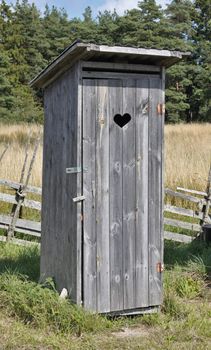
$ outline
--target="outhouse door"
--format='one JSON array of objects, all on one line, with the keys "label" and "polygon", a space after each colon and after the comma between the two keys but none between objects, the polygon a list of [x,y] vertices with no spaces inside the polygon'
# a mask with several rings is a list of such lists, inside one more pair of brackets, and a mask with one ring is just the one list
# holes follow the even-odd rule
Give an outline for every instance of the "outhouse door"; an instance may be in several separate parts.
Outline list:
[{"label": "outhouse door", "polygon": [[163,119],[157,107],[162,101],[161,81],[159,76],[143,76],[137,78],[97,79],[83,79],[83,86],[83,169],[83,193],[85,197],[83,204],[83,301],[86,309],[99,312],[107,312],[137,309],[160,304],[162,296],[161,285],[161,274],[158,268],[162,262],[162,133]]}]

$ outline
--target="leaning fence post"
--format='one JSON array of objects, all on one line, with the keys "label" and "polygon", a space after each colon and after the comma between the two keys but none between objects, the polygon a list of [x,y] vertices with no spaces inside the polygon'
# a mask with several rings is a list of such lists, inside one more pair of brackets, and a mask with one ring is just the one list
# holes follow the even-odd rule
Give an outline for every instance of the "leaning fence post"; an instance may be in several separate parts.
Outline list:
[{"label": "leaning fence post", "polygon": [[9,144],[7,144],[4,149],[1,155],[0,156],[0,163],[3,158],[9,147]]},{"label": "leaning fence post", "polygon": [[[26,194],[27,185],[28,185],[36,155],[38,150],[38,148],[40,141],[40,136],[37,140],[31,160],[29,167],[27,176],[24,184],[20,186],[19,190],[16,191],[16,196],[17,204],[13,213],[12,219],[10,224],[8,228],[7,235],[7,241],[10,241],[13,236],[14,236],[14,232],[17,220]],[[21,178],[23,182],[23,180],[26,164],[26,160],[27,161],[28,156],[27,154],[24,163],[24,165],[22,171]]]}]

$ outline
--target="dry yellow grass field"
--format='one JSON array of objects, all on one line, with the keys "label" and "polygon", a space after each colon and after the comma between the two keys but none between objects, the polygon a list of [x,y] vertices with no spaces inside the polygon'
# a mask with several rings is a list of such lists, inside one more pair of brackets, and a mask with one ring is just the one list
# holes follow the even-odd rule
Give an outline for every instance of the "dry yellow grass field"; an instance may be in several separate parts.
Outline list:
[{"label": "dry yellow grass field", "polygon": [[[205,190],[209,167],[211,160],[211,124],[181,124],[177,125],[165,125],[165,185],[173,189],[177,186],[181,186],[194,189]],[[37,125],[29,125],[25,124],[17,125],[8,125],[0,124],[0,156],[7,142],[9,146],[3,160],[0,164],[0,178],[2,178],[19,181],[20,176],[25,154],[26,145],[29,133],[32,141],[29,154],[32,155],[34,142],[41,131],[42,133],[42,127]],[[34,185],[41,186],[42,147],[42,143],[38,150],[31,178],[30,183]]]},{"label": "dry yellow grass field", "polygon": [[[10,125],[0,124],[0,157],[6,145],[10,145],[6,152],[0,164],[0,178],[9,180],[18,181],[20,180],[21,172],[23,165],[27,147],[29,136],[31,141],[29,149],[28,163],[27,161],[28,167],[32,156],[36,140],[42,132],[42,127],[38,125],[29,125],[25,124],[15,125]],[[41,186],[42,156],[42,141],[40,143],[34,164],[30,180],[30,184],[37,186]]]},{"label": "dry yellow grass field", "polygon": [[206,123],[204,124],[190,124],[168,125],[165,126],[165,185],[173,189],[179,186],[192,189],[205,190],[211,159],[211,124]]}]

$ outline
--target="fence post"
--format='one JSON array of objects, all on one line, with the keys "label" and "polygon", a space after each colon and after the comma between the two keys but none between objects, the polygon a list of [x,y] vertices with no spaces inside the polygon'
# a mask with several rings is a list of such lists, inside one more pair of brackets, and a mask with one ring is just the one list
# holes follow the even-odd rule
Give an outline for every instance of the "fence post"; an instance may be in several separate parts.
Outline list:
[{"label": "fence post", "polygon": [[[203,212],[202,227],[202,231],[204,226],[205,225],[209,223],[210,223],[209,212],[211,205],[211,163],[210,166],[208,177],[206,193],[207,193],[206,198],[205,196],[206,203],[203,208]],[[203,231],[202,233],[202,237],[205,241],[205,235]]]},{"label": "fence post", "polygon": [[[8,228],[7,235],[7,241],[10,241],[14,235],[15,228],[17,220],[19,216],[20,211],[26,194],[26,190],[31,174],[32,169],[35,159],[40,141],[40,136],[37,140],[31,160],[29,167],[28,173],[26,179],[25,184],[22,185],[24,186],[20,186],[19,190],[16,191],[16,194],[17,204],[14,210],[12,218],[11,223]],[[23,168],[24,170],[22,170],[21,179],[23,180],[26,164],[28,154],[27,154],[25,159]]]},{"label": "fence post", "polygon": [[1,162],[3,158],[9,147],[9,144],[7,144],[4,149],[1,155],[0,156],[0,162]]}]

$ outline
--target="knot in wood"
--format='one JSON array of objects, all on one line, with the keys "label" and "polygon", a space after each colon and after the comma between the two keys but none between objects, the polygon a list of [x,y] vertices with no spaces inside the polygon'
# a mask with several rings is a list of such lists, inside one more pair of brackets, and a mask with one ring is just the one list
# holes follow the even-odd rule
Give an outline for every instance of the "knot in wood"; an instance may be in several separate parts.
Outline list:
[{"label": "knot in wood", "polygon": [[121,163],[120,162],[116,162],[115,165],[115,170],[119,173],[121,170]]}]

